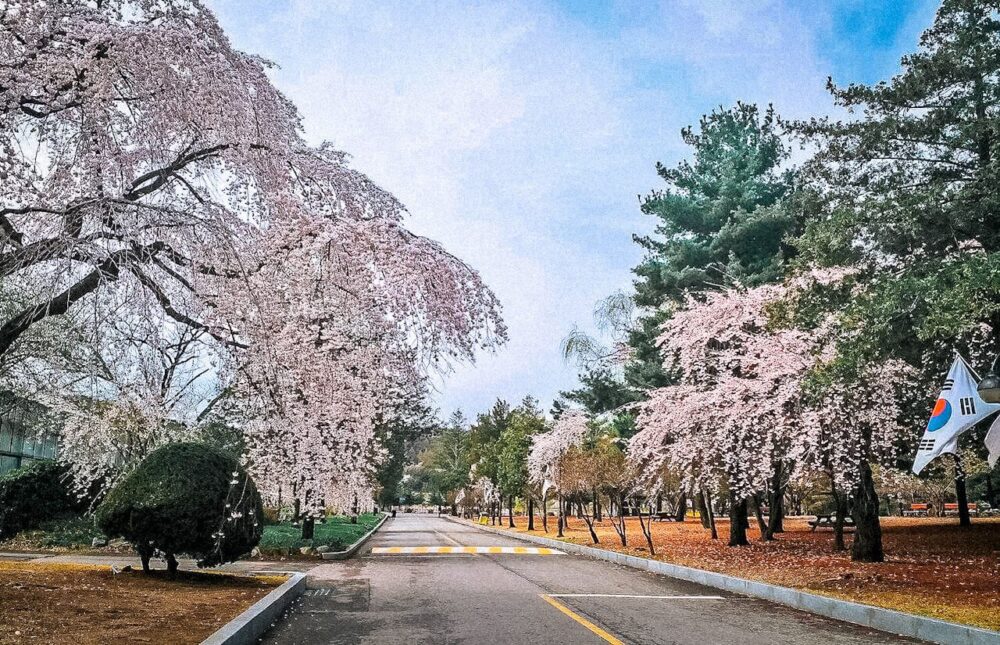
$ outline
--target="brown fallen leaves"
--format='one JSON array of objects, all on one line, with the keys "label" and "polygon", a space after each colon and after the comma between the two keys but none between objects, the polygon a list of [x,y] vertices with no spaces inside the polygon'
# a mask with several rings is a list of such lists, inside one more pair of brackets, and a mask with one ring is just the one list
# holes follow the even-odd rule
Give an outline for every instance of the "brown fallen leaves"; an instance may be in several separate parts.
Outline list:
[{"label": "brown fallen leaves", "polygon": [[[848,552],[834,552],[832,529],[809,530],[806,518],[790,518],[785,520],[785,531],[772,542],[759,542],[759,533],[752,529],[750,547],[727,548],[728,523],[720,519],[718,525],[720,540],[712,541],[697,519],[678,524],[671,522],[653,522],[655,559],[806,590],[816,593],[1000,631],[1000,518],[974,519],[972,527],[962,529],[955,518],[882,518],[886,562],[878,564],[852,563]],[[607,519],[594,527],[604,548],[649,558],[648,550],[636,519],[627,520],[628,547],[623,547]],[[578,544],[592,544],[583,520],[571,518],[565,539]],[[517,531],[524,531],[528,520],[516,517]],[[555,537],[555,518],[550,518],[548,537]],[[541,518],[535,519],[536,534],[541,534]],[[845,539],[850,547],[850,532]]]},{"label": "brown fallen leaves", "polygon": [[109,568],[66,564],[42,564],[22,562],[0,562],[0,643],[49,642],[73,643],[77,645],[118,642],[179,643],[198,643],[273,589],[281,581],[275,578],[261,579],[197,572],[179,572],[176,580],[166,580],[165,571],[159,570],[148,576],[138,572],[112,573]]}]

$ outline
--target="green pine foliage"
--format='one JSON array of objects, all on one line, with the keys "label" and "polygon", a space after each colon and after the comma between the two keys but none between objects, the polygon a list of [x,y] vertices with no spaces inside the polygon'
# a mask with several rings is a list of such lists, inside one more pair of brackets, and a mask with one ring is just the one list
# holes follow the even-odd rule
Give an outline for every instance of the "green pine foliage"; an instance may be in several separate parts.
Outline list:
[{"label": "green pine foliage", "polygon": [[108,537],[123,537],[133,543],[141,555],[156,550],[168,555],[188,554],[198,559],[199,566],[213,566],[238,559],[251,551],[261,538],[263,526],[263,512],[260,496],[253,482],[234,456],[216,447],[194,443],[175,443],[159,448],[143,460],[129,475],[113,488],[96,512],[97,524]]},{"label": "green pine foliage", "polygon": [[794,250],[789,241],[799,233],[801,216],[788,197],[793,193],[795,174],[784,166],[789,152],[781,137],[775,113],[770,107],[762,113],[755,105],[739,103],[730,109],[719,108],[700,120],[697,132],[691,126],[682,130],[683,141],[692,148],[692,158],[670,168],[658,163],[656,170],[667,186],[646,196],[641,211],[658,219],[654,236],[635,236],[635,240],[646,252],[645,258],[635,269],[635,302],[647,312],[630,333],[629,343],[634,353],[625,370],[626,383],[640,391],[669,384],[672,377],[664,371],[655,340],[672,306],[682,301],[685,292],[695,294],[737,281],[748,286],[780,279]]},{"label": "green pine foliage", "polygon": [[998,348],[1000,338],[1000,29],[997,2],[943,1],[932,26],[921,35],[919,51],[902,58],[901,72],[890,80],[870,85],[828,86],[838,104],[862,117],[851,120],[816,119],[793,124],[798,133],[818,150],[806,169],[808,181],[823,191],[823,209],[810,220],[798,245],[803,263],[850,266],[857,272],[851,297],[836,303],[842,326],[841,360],[850,366],[888,357],[898,357],[924,369],[929,378],[939,378],[954,348],[967,353],[981,367]]}]

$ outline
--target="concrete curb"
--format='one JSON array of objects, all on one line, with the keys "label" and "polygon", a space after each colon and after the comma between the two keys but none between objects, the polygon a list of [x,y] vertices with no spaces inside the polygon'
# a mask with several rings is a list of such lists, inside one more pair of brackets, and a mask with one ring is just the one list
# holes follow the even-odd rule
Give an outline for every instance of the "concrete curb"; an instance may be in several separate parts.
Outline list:
[{"label": "concrete curb", "polygon": [[385,522],[388,518],[390,514],[384,513],[382,519],[367,533],[350,546],[345,551],[329,552],[321,554],[323,560],[346,560],[353,556],[360,548]]},{"label": "concrete curb", "polygon": [[904,636],[946,645],[1000,645],[1000,632],[962,625],[814,594],[798,590],[629,555],[544,537],[524,534],[477,524],[466,520],[446,516],[448,520],[489,532],[563,550],[568,553],[577,554],[753,597],[759,598],[830,618]]},{"label": "concrete curb", "polygon": [[289,604],[304,592],[306,584],[306,574],[294,572],[272,572],[276,573],[289,573],[289,579],[203,641],[201,645],[253,645],[272,625]]}]

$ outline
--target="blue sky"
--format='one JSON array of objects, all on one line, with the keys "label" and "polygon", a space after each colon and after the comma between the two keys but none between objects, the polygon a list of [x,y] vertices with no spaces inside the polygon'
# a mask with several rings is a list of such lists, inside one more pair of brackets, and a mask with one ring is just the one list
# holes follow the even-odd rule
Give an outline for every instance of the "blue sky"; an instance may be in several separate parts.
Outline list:
[{"label": "blue sky", "polygon": [[343,0],[208,0],[237,48],[274,60],[273,82],[300,107],[309,139],[328,140],[353,155],[353,165],[395,193],[409,207],[411,229],[436,239],[478,269],[502,299],[512,339],[507,347],[436,381],[436,400],[445,415],[458,406],[471,416],[500,396],[514,402],[531,393],[547,408],[558,391],[575,385],[575,369],[562,362],[558,344],[575,323],[588,328],[595,301],[631,284],[630,269],[641,257],[630,236],[648,231],[653,223],[639,213],[638,197],[659,186],[655,162],[674,163],[686,153],[678,132],[715,106],[743,101],[773,104],[784,117],[829,114],[833,108],[823,86],[830,75],[839,83],[877,81],[896,72],[900,55],[914,49],[921,31],[931,23],[937,3],[926,0],[666,0],[662,2],[386,2]]}]

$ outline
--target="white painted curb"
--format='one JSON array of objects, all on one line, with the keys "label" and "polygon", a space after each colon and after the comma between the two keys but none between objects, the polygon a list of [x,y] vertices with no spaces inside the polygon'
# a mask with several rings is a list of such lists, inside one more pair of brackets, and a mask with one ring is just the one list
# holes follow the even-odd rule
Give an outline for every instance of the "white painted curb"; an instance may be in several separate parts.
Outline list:
[{"label": "white painted curb", "polygon": [[306,584],[306,574],[297,572],[272,572],[276,574],[289,574],[289,579],[203,641],[201,645],[253,645],[272,625],[291,602],[304,592]]},{"label": "white painted curb", "polygon": [[383,517],[373,528],[344,551],[328,552],[321,554],[323,560],[346,560],[353,556],[360,548],[385,522],[388,518],[389,514],[383,512]]},{"label": "white painted curb", "polygon": [[444,515],[448,520],[500,535],[564,550],[568,553],[578,554],[699,584],[766,600],[823,616],[891,633],[945,645],[1000,645],[1000,632],[973,627],[837,599],[779,586],[615,552],[544,537],[511,532]]}]

